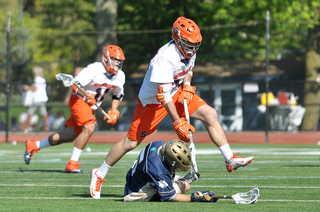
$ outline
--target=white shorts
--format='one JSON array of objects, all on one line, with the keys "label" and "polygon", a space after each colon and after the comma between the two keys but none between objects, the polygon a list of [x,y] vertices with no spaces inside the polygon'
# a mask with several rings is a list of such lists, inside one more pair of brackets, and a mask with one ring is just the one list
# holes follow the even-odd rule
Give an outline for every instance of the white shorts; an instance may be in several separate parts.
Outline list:
[{"label": "white shorts", "polygon": [[148,201],[157,193],[157,189],[153,186],[152,186],[148,183],[147,185],[142,188],[137,192],[133,192],[124,197],[124,202],[131,202],[144,201]]}]

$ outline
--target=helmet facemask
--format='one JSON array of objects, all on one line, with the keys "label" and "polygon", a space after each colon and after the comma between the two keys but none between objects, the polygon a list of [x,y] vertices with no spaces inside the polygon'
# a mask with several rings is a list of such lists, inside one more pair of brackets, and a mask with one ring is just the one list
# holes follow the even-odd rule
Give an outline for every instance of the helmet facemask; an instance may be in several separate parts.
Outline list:
[{"label": "helmet facemask", "polygon": [[182,50],[184,54],[188,59],[192,57],[198,50],[201,44],[201,42],[193,43],[187,40],[180,36],[180,33],[179,36],[179,40],[178,45],[182,46],[181,47],[181,51]]},{"label": "helmet facemask", "polygon": [[123,70],[122,69],[124,62],[123,60],[119,60],[113,57],[111,57],[110,58],[109,53],[107,57],[102,57],[104,64],[106,64],[112,74],[117,74],[119,70]]}]

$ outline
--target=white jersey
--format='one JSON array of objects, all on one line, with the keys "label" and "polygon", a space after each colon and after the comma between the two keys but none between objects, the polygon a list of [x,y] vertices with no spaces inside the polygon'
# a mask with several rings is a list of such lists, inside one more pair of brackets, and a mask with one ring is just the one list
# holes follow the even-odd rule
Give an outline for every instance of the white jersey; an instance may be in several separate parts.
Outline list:
[{"label": "white jersey", "polygon": [[[90,93],[94,95],[98,106],[100,106],[103,101],[106,97],[108,95],[112,92],[113,95],[119,97],[124,94],[124,90],[125,76],[124,72],[120,69],[116,75],[110,79],[109,79],[106,74],[107,73],[104,67],[102,62],[96,62],[91,64],[86,67],[74,78],[74,82],[78,81],[82,86],[86,93]],[[95,106],[90,107],[94,110],[98,108]],[[77,95],[80,97],[82,96]]]},{"label": "white jersey", "polygon": [[189,59],[186,59],[180,51],[173,40],[172,40],[160,48],[155,56],[151,60],[139,93],[139,98],[144,107],[148,104],[160,104],[157,99],[158,87],[160,83],[172,83],[171,97],[173,97],[182,83],[184,78],[190,73],[192,77],[192,68],[194,67],[196,56],[196,54]]},{"label": "white jersey", "polygon": [[36,102],[47,102],[48,100],[48,98],[46,90],[46,82],[45,78],[38,76],[37,75],[34,79],[34,85],[36,88],[35,92],[34,90],[33,93],[33,101]]}]

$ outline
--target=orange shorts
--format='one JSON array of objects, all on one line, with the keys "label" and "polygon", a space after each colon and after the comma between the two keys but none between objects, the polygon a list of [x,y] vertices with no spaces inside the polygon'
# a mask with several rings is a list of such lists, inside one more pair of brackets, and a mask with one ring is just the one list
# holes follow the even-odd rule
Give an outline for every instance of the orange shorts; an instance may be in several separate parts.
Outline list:
[{"label": "orange shorts", "polygon": [[82,126],[84,126],[90,124],[95,123],[96,119],[94,115],[94,110],[92,110],[90,106],[82,99],[77,96],[72,94],[69,101],[69,106],[71,113],[71,115],[65,124],[65,127],[72,127],[74,128],[77,135],[79,135],[82,131]]},{"label": "orange shorts", "polygon": [[[137,102],[136,108],[133,119],[127,137],[132,140],[137,141],[141,141],[147,136],[152,133],[156,132],[157,127],[162,120],[166,117],[167,113],[166,109],[160,104],[149,104],[144,107],[140,101],[137,97],[138,104]],[[194,113],[200,106],[208,104],[202,100],[198,95],[194,95],[189,105],[188,104],[189,114]],[[177,100],[182,90],[181,85],[179,89],[172,99],[176,107],[178,113],[180,117],[185,117],[184,108],[183,104],[179,103]]]}]

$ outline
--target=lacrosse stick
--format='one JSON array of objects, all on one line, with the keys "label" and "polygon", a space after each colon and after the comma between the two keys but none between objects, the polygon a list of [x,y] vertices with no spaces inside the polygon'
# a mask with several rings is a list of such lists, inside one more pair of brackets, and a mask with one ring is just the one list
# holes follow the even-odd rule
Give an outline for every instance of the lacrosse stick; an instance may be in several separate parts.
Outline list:
[{"label": "lacrosse stick", "polygon": [[[71,87],[69,86],[75,85],[78,89],[80,91],[88,98],[89,98],[87,94],[80,88],[79,84],[73,82],[73,77],[72,75],[59,73],[60,74],[56,74],[56,78],[58,81],[62,81],[64,86],[67,87]],[[110,118],[107,114],[101,107],[96,104],[95,105],[102,114],[107,117],[107,120],[110,120]]]},{"label": "lacrosse stick", "polygon": [[230,196],[226,195],[218,195],[212,196],[210,197],[215,199],[217,198],[222,199],[232,199],[234,200],[236,204],[254,204],[257,202],[257,198],[260,196],[258,188],[253,188],[253,189],[247,192],[243,193],[238,193]]},{"label": "lacrosse stick", "polygon": [[[198,179],[198,176],[194,173],[198,172],[198,170],[196,162],[196,157],[195,159],[196,153],[195,146],[193,140],[192,132],[193,131],[189,130],[189,137],[190,143],[189,147],[191,152],[192,161],[192,165],[190,169],[190,173],[193,174],[195,174],[196,179]],[[189,115],[187,101],[185,98],[183,101],[184,109],[186,117],[186,121],[190,124],[190,120]]]}]

